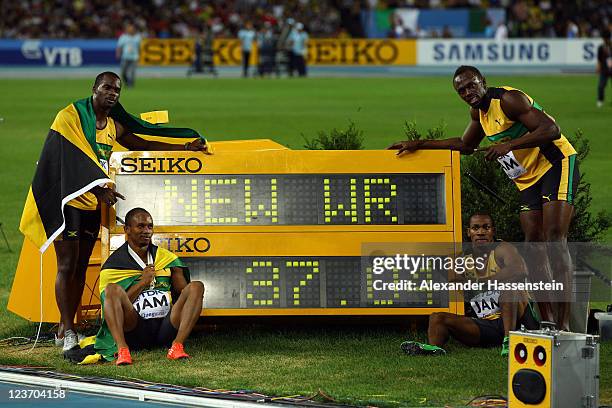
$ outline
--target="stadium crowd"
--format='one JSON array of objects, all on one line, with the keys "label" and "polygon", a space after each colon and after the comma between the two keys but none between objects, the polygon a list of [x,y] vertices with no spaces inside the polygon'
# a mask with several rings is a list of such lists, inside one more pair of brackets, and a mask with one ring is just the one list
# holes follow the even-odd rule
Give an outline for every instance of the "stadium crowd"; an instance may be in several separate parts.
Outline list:
[{"label": "stadium crowd", "polygon": [[124,28],[126,21],[132,21],[138,30],[149,37],[166,38],[179,38],[190,37],[207,26],[211,27],[217,37],[235,37],[240,29],[247,21],[251,21],[257,26],[262,25],[266,22],[276,25],[281,21],[292,16],[305,24],[312,36],[323,37],[334,37],[342,35],[341,13],[347,14],[342,6],[335,6],[334,2],[318,0],[292,0],[288,1],[272,0],[214,0],[210,1],[146,0],[108,1],[104,0],[29,0],[17,2],[4,2],[0,24],[0,38],[109,38],[118,37]]},{"label": "stadium crowd", "polygon": [[[366,37],[361,17],[363,11],[384,10],[399,8],[477,8],[498,7],[506,9],[508,37],[599,37],[601,27],[609,26],[612,13],[612,5],[608,2],[589,0],[578,2],[562,2],[551,0],[292,0],[192,0],[185,2],[177,0],[27,0],[16,2],[3,2],[0,23],[0,38],[114,38],[120,35],[127,21],[133,22],[138,30],[148,37],[167,38],[179,38],[192,37],[206,26],[211,28],[216,37],[234,38],[247,21],[252,22],[257,29],[269,22],[274,28],[289,17],[301,22],[311,37]],[[490,27],[489,33],[494,33],[497,27]]]}]

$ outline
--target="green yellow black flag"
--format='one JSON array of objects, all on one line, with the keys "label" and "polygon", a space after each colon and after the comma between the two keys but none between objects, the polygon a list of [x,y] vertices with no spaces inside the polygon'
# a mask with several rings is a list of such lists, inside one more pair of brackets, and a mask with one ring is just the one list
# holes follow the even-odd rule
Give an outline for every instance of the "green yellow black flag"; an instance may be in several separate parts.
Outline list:
[{"label": "green yellow black flag", "polygon": [[[65,228],[63,210],[66,203],[98,185],[113,184],[106,171],[100,164],[95,142],[95,115],[91,97],[72,103],[58,113],[46,138],[30,189],[27,197],[20,224],[20,231],[43,252]],[[126,112],[118,102],[108,116],[121,123],[130,133],[178,138],[203,138],[197,131],[186,128],[171,128],[148,123]]]}]

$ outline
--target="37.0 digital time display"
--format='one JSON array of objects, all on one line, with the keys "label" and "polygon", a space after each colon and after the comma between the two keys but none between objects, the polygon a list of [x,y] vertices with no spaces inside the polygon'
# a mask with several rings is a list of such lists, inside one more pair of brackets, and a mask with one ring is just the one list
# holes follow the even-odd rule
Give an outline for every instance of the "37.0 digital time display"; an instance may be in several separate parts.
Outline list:
[{"label": "37.0 digital time display", "polygon": [[193,279],[203,281],[207,290],[204,307],[209,308],[359,308],[376,308],[385,307],[402,308],[425,307],[448,307],[448,294],[443,292],[396,290],[383,289],[383,283],[419,282],[425,279],[439,281],[446,279],[446,275],[438,271],[424,269],[412,274],[404,270],[394,270],[375,275],[366,260],[360,257],[323,257],[229,257],[185,258]]}]

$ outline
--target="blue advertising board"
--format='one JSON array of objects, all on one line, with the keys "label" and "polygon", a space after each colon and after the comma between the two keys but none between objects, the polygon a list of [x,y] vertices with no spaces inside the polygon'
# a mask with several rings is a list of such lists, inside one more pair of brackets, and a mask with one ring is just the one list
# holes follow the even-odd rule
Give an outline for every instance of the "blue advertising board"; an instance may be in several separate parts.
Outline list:
[{"label": "blue advertising board", "polygon": [[46,40],[33,39],[29,40],[0,40],[0,66],[36,66],[59,67],[78,67],[96,65],[110,65],[119,63],[115,56],[117,40],[113,39],[97,40]]}]

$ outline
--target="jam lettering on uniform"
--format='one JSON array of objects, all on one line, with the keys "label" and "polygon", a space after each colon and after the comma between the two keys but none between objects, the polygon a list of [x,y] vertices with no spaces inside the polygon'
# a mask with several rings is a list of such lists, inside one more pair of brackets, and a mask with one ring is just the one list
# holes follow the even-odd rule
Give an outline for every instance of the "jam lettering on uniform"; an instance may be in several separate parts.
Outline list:
[{"label": "jam lettering on uniform", "polygon": [[134,302],[133,305],[138,314],[145,319],[166,317],[171,308],[171,301],[169,292],[153,289],[149,290],[143,291]]}]

